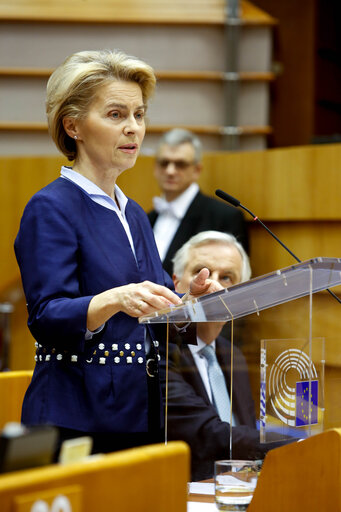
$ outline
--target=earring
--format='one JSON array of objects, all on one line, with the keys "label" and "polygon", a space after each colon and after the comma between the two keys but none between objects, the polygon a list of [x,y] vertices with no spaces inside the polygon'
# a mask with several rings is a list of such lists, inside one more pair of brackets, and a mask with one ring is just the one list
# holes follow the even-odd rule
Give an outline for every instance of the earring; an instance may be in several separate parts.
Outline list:
[{"label": "earring", "polygon": [[75,134],[73,138],[76,140],[78,139],[77,134],[76,136]]}]

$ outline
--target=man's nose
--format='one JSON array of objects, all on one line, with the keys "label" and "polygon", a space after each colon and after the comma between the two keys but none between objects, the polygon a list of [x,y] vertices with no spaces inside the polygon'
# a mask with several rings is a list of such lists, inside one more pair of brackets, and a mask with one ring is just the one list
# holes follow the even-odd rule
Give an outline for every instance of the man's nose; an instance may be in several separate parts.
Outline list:
[{"label": "man's nose", "polygon": [[175,163],[173,162],[168,162],[168,164],[165,169],[166,173],[170,175],[175,173],[177,169]]}]

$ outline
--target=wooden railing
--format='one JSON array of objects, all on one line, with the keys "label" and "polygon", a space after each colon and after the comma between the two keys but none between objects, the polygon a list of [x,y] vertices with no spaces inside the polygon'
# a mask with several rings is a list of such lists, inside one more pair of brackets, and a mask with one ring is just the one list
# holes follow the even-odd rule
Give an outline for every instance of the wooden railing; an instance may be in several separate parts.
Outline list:
[{"label": "wooden railing", "polygon": [[[154,124],[146,127],[146,133],[157,134],[161,134],[176,127],[179,128],[184,128],[200,135],[224,135],[229,129],[222,126],[196,125],[183,125],[177,124],[176,126],[170,124],[158,125]],[[3,122],[0,122],[0,131],[19,132],[47,132],[48,130],[47,123],[15,121]],[[246,135],[263,134],[267,135],[273,132],[271,126],[240,126],[232,129],[237,135]]]},{"label": "wooden railing", "polygon": [[[160,71],[156,71],[156,76],[158,80],[172,80],[177,81],[181,80],[200,81],[223,81],[229,79],[229,75],[223,72],[213,71],[192,71],[188,70],[184,71],[172,71],[162,70]],[[53,68],[39,68],[31,67],[27,68],[23,67],[15,67],[11,68],[7,67],[0,67],[0,76],[7,77],[44,78],[48,79],[54,70]],[[233,80],[248,81],[271,81],[275,79],[275,74],[270,72],[240,72],[233,75]]]},{"label": "wooden railing", "polygon": [[[142,2],[138,0],[117,0],[113,1],[103,0],[89,0],[85,2],[81,0],[75,0],[71,2],[64,0],[57,0],[46,2],[43,7],[39,0],[6,0],[0,4],[0,19],[7,21],[42,21],[74,23],[95,23],[114,23],[187,24],[221,25],[225,23],[226,15],[226,0],[174,0],[170,2],[166,0],[150,0]],[[241,16],[243,24],[255,25],[260,24],[274,25],[276,20],[246,0],[241,0]]]},{"label": "wooden railing", "polygon": [[[232,129],[234,134],[241,136],[246,135],[268,135],[272,133],[272,129],[270,126],[244,125],[229,129],[223,126],[201,125],[173,125],[171,124],[163,125],[152,124],[147,127],[147,133],[156,134],[160,134],[175,127],[182,127],[201,135],[219,135],[230,134]],[[223,82],[231,79],[228,74],[222,72],[198,71],[157,71],[156,74],[158,81],[185,81],[198,82],[196,81],[210,82],[214,81]],[[0,68],[0,77],[13,78],[19,79],[24,78],[48,79],[54,69],[46,68]],[[47,132],[47,123],[40,122],[8,121],[2,120],[0,123],[0,131],[15,132]],[[242,72],[234,75],[232,79],[242,82],[268,82],[273,81],[275,77],[274,73]]]},{"label": "wooden railing", "polygon": [[[205,136],[204,145],[209,142],[208,147],[215,149],[226,147],[225,139],[239,140],[241,148],[266,148],[266,137],[273,132],[268,120],[268,83],[276,77],[270,70],[270,63],[266,61],[253,68],[254,62],[259,60],[259,53],[255,57],[254,61],[239,73],[224,73],[227,57],[218,66],[222,70],[212,71],[211,62],[202,63],[199,52],[181,68],[157,71],[158,82],[168,81],[164,91],[176,87],[176,98],[173,118],[167,123],[168,116],[163,114],[167,104],[167,99],[163,100],[156,106],[166,124],[160,125],[157,119],[149,126],[147,134],[159,134],[175,127],[183,126]],[[218,35],[214,39],[218,52],[224,52],[225,38],[221,39],[228,17],[225,0],[151,0],[146,1],[138,0],[75,0],[71,2],[54,0],[41,4],[40,0],[7,0],[0,5],[0,23],[13,22],[15,31],[21,32],[21,27],[33,24],[44,34],[48,25],[53,24],[55,28],[70,23],[77,25],[87,24],[100,32],[101,26],[111,24],[115,34],[115,27],[126,26],[147,32],[149,38],[153,37],[153,31],[167,24],[168,30],[182,30],[182,37],[187,38],[187,31],[191,31],[194,46],[196,38],[193,34],[201,30],[215,31]],[[0,120],[0,130],[7,139],[11,136],[11,143],[24,147],[28,140],[43,140],[47,146],[43,111],[29,113],[29,108],[24,109],[26,117],[21,118],[20,107],[17,112],[13,109],[5,110]],[[246,0],[241,0],[240,23],[243,33],[257,33],[256,39],[263,41],[265,26],[265,40],[271,42],[270,27],[276,24],[276,20]],[[0,69],[0,78],[9,82],[7,93],[11,96],[11,80],[47,79],[53,70],[49,68],[25,67],[25,60],[21,61],[19,57],[16,65],[11,66],[9,58]],[[220,105],[224,103],[224,88],[219,87],[218,100],[216,83],[240,82],[237,118],[230,122],[222,114]],[[189,87],[195,87],[198,82],[203,83],[197,89],[198,98],[201,94],[203,98],[201,103],[211,117],[205,125],[206,115],[191,117],[196,110],[185,95]],[[152,62],[158,49],[144,48],[146,34],[143,35],[141,45],[136,34],[136,54],[141,47],[142,54]],[[42,83],[31,83],[27,90],[39,91],[30,94],[41,94],[41,106],[44,101]],[[33,66],[39,66],[40,50],[31,52],[32,56],[37,55],[37,59],[32,59]],[[263,82],[263,87],[248,87],[245,95],[245,84]],[[161,62],[166,68],[169,64],[168,50]],[[20,56],[20,45],[25,45],[25,40],[20,40],[18,52]],[[25,83],[21,82],[23,96],[25,93]],[[249,68],[262,70],[262,72],[251,72]],[[184,55],[189,55],[193,48],[187,49]],[[156,138],[149,137],[152,147]],[[85,39],[78,34],[82,39],[81,46],[85,44]],[[162,98],[162,87],[157,97]],[[11,100],[15,106],[17,102],[15,97]],[[270,49],[263,47],[266,55]],[[63,27],[59,35],[63,39]],[[242,55],[246,49],[242,44]],[[3,143],[1,154],[5,152]],[[249,102],[255,107],[251,110]],[[33,28],[29,33],[35,33]],[[111,43],[115,44],[114,37]]]}]

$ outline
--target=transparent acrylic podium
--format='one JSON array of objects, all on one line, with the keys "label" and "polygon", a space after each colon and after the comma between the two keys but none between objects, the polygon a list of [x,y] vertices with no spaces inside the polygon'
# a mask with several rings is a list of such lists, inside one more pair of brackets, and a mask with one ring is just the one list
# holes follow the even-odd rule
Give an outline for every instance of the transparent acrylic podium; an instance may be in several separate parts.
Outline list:
[{"label": "transparent acrylic podium", "polygon": [[188,301],[181,305],[168,308],[140,318],[140,323],[229,322],[255,313],[258,315],[263,310],[304,297],[309,297],[308,314],[301,320],[307,322],[307,336],[303,339],[269,339],[261,341],[260,432],[261,442],[271,441],[273,432],[285,439],[289,437],[306,437],[323,430],[324,395],[324,340],[320,338],[316,339],[312,337],[312,294],[341,284],[341,259],[331,258],[315,258],[256,278],[212,294]]},{"label": "transparent acrylic podium", "polygon": [[274,433],[283,440],[291,438],[305,438],[323,431],[324,421],[324,342],[324,338],[294,338],[292,339],[283,339],[261,340],[260,396],[260,441],[264,443],[271,441]]}]

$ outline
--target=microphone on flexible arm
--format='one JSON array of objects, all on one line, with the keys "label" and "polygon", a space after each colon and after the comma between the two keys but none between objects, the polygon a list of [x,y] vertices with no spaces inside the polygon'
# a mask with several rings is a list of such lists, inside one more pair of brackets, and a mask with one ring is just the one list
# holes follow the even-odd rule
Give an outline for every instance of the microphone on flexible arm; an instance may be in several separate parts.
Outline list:
[{"label": "microphone on flexible arm", "polygon": [[[240,207],[252,216],[254,221],[258,221],[261,225],[290,255],[298,262],[302,262],[277,236],[252,212],[248,208],[241,204],[241,202],[237,199],[218,188],[214,193],[220,198],[236,207]],[[341,299],[333,292],[329,288],[325,289],[341,304]]]}]

